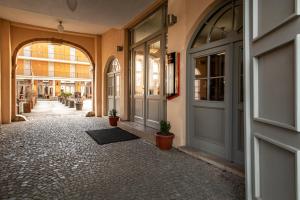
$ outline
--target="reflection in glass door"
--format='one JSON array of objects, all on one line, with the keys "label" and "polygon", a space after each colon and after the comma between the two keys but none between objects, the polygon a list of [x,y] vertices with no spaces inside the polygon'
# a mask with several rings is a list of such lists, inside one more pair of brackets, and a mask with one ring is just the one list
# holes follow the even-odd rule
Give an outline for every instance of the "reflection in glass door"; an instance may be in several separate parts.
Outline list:
[{"label": "reflection in glass door", "polygon": [[151,127],[158,128],[159,124],[160,119],[161,121],[162,115],[161,109],[162,107],[162,97],[160,89],[161,87],[161,52],[161,45],[160,40],[151,42],[147,45],[147,80],[146,109],[146,125]]},{"label": "reflection in glass door", "polygon": [[133,50],[133,60],[134,64],[133,75],[134,94],[133,99],[133,113],[134,121],[144,124],[144,96],[145,92],[144,91],[145,89],[144,84],[145,86],[144,79],[145,58],[145,56],[144,47],[143,46]]}]

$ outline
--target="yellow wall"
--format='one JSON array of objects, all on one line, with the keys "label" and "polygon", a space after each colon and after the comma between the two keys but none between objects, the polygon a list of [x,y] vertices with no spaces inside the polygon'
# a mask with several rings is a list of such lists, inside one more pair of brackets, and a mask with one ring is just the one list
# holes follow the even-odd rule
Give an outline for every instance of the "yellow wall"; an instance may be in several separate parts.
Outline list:
[{"label": "yellow wall", "polygon": [[102,103],[103,101],[102,108],[102,113],[103,115],[107,115],[107,111],[106,104],[107,106],[106,83],[106,73],[108,65],[110,64],[109,59],[113,56],[118,59],[121,67],[120,71],[121,75],[120,92],[121,92],[120,97],[120,114],[122,119],[127,119],[128,112],[127,107],[127,97],[128,91],[127,93],[128,86],[126,81],[128,76],[126,73],[129,70],[125,70],[127,69],[127,65],[125,65],[125,50],[124,50],[120,52],[117,51],[117,46],[123,46],[124,48],[125,42],[125,30],[113,29],[111,29],[102,35],[102,72],[103,76],[102,91],[103,91],[102,96]]},{"label": "yellow wall", "polygon": [[181,146],[186,144],[186,99],[186,58],[187,47],[190,40],[198,25],[201,21],[209,12],[213,4],[214,0],[168,0],[168,13],[171,13],[177,16],[178,22],[174,25],[168,28],[168,52],[178,52],[181,54],[180,57],[180,96],[171,100],[167,100],[167,120],[171,122],[172,126],[171,130],[176,136],[174,140],[176,146]]}]

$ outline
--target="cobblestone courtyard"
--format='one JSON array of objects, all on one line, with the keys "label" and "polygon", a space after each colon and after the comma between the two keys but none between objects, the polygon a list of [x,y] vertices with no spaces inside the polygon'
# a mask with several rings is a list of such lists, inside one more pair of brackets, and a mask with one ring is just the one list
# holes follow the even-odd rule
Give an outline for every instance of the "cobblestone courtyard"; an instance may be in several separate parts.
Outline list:
[{"label": "cobblestone courtyard", "polygon": [[[73,111],[57,102],[38,102],[37,106],[28,117],[29,121],[13,123],[8,125],[2,125],[0,137],[0,199],[77,199],[84,200],[88,199],[111,200],[170,200],[235,200],[244,199],[244,179],[223,171],[174,149],[170,151],[160,151],[154,146],[141,139],[105,145],[99,145],[84,132],[84,131],[105,128],[110,128],[105,119],[84,117],[84,112]],[[48,111],[47,107],[51,108],[55,107],[57,110]]]}]

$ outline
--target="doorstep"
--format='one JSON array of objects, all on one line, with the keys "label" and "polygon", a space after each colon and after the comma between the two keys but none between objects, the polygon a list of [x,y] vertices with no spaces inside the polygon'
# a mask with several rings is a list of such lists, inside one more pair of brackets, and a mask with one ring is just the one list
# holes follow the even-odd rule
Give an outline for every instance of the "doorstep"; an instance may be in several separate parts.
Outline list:
[{"label": "doorstep", "polygon": [[147,127],[138,123],[129,121],[118,121],[118,127],[131,133],[136,135],[141,138],[144,139],[152,144],[156,145],[155,144],[155,134],[159,131],[153,128]]},{"label": "doorstep", "polygon": [[192,147],[182,146],[183,147],[178,147],[178,151],[179,150],[195,158],[200,159],[219,168],[223,170],[225,170],[241,177],[245,177],[244,170],[243,166],[238,165],[230,162],[224,159],[209,154]]}]

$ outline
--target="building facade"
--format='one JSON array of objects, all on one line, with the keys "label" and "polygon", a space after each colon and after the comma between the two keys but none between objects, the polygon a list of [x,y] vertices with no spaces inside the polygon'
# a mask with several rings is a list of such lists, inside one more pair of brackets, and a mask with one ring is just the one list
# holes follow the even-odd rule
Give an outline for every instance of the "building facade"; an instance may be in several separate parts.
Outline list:
[{"label": "building facade", "polygon": [[17,56],[17,67],[16,71],[17,85],[17,98],[22,99],[29,95],[35,96],[39,98],[48,99],[52,99],[60,95],[62,92],[74,94],[76,92],[87,98],[92,98],[92,82],[93,76],[91,63],[88,57],[81,51],[73,47],[65,45],[59,45],[48,43],[35,43],[25,46],[20,49]]}]

